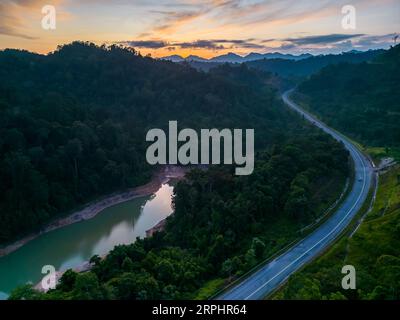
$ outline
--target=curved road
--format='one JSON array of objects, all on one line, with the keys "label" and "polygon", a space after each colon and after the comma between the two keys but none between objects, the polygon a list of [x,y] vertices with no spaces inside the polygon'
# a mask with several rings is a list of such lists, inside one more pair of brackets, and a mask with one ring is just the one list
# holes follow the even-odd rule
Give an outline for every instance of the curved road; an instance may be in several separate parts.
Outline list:
[{"label": "curved road", "polygon": [[354,146],[354,144],[341,134],[331,129],[314,117],[300,108],[299,106],[289,99],[289,95],[293,92],[293,89],[283,93],[282,98],[287,105],[299,113],[305,118],[332,136],[337,140],[343,143],[345,147],[349,152],[354,163],[355,171],[355,177],[352,189],[337,211],[325,222],[319,227],[305,238],[296,244],[274,260],[269,262],[252,274],[216,298],[219,300],[254,300],[263,299],[277,288],[291,275],[314,258],[331,244],[348,225],[355,216],[366,200],[370,188],[373,184],[373,168],[369,159]]}]

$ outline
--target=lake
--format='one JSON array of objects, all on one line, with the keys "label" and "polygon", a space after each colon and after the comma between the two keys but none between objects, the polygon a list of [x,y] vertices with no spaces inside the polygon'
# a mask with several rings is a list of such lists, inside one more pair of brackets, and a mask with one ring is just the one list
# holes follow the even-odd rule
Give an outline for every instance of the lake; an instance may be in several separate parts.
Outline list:
[{"label": "lake", "polygon": [[43,265],[52,265],[58,270],[63,270],[80,266],[95,254],[103,255],[109,252],[116,245],[133,243],[137,237],[145,237],[145,232],[172,213],[172,204],[173,184],[163,184],[159,190],[151,196],[137,198],[105,209],[92,219],[70,225],[44,234],[33,240],[9,255],[0,258],[0,299],[6,299],[12,289],[19,285],[29,282],[38,283],[44,276],[41,272]]}]

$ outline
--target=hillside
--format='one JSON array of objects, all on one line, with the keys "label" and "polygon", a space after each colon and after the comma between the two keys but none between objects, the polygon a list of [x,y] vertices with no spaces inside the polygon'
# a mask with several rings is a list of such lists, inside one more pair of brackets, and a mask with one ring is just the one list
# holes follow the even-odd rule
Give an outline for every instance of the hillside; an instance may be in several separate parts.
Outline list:
[{"label": "hillside", "polygon": [[311,111],[317,114],[330,125],[359,141],[370,146],[393,147],[400,147],[400,75],[399,71],[400,63],[400,45],[392,48],[372,61],[359,64],[344,64],[328,66],[300,85],[298,91],[304,96],[298,97],[309,106]]},{"label": "hillside", "polygon": [[186,180],[179,182],[174,191],[174,214],[167,219],[166,230],[155,234],[152,238],[138,239],[134,244],[115,247],[104,260],[95,255],[91,260],[93,266],[92,271],[80,274],[69,270],[63,275],[57,288],[45,294],[34,291],[30,285],[21,286],[13,291],[9,299],[120,299],[124,300],[163,299],[206,299],[222,285],[246,272],[257,264],[286,246],[298,236],[301,228],[311,223],[335,201],[341,192],[348,172],[347,152],[327,135],[306,130],[269,151],[258,154],[254,174],[247,177],[234,176],[233,171],[223,167],[213,167],[207,171],[195,170],[188,175]]},{"label": "hillside", "polygon": [[[333,299],[394,300],[400,299],[400,248],[398,244],[400,239],[400,169],[398,167],[381,176],[376,201],[371,212],[367,216],[363,223],[351,238],[344,238],[323,256],[299,273],[291,277],[285,288],[274,297],[278,299]],[[342,290],[341,285],[341,270],[344,265],[352,265],[356,268],[357,290]]]},{"label": "hillside", "polygon": [[[342,239],[322,256],[299,273],[291,277],[286,285],[273,297],[277,299],[382,300],[398,300],[400,296],[400,253],[398,244],[400,232],[400,168],[396,166],[380,174],[377,195],[372,209],[354,232],[349,231]],[[395,46],[369,63],[336,65],[327,67],[299,86],[297,100],[335,128],[362,142],[366,146],[365,150],[376,160],[390,156],[399,159],[400,133],[399,115],[400,108],[399,77],[398,72],[400,60],[400,46]],[[344,265],[353,265],[356,270],[357,290],[342,290],[341,283],[342,275],[341,270]]]},{"label": "hillside", "polygon": [[317,72],[323,68],[329,65],[343,63],[359,63],[372,60],[375,57],[383,52],[383,50],[371,50],[366,52],[349,52],[336,55],[335,54],[321,55],[299,60],[275,59],[266,59],[248,62],[246,64],[251,67],[277,74],[282,77],[299,78],[310,76],[312,74]]},{"label": "hillside", "polygon": [[41,226],[52,217],[99,195],[140,184],[148,178],[151,168],[145,164],[145,133],[150,128],[167,126],[168,120],[177,120],[182,127],[203,128],[255,128],[257,148],[255,170],[251,176],[235,176],[232,166],[211,167],[208,171],[194,170],[175,187],[173,215],[168,219],[165,231],[130,245],[118,246],[104,259],[92,257],[93,270],[80,275],[68,270],[57,289],[46,294],[36,293],[29,285],[18,288],[11,294],[10,299],[184,299],[212,293],[220,285],[242,274],[298,237],[300,229],[313,222],[335,201],[342,191],[349,173],[348,154],[340,144],[285,108],[270,85],[271,75],[242,65],[234,68],[226,64],[205,74],[187,66],[142,57],[134,51],[115,47],[106,48],[84,43],[72,43],[47,56],[8,50],[0,53],[1,103],[1,147],[0,240],[5,241]]},{"label": "hillside", "polygon": [[230,52],[230,53],[213,57],[213,58],[208,59],[195,55],[189,55],[188,57],[184,58],[178,55],[174,55],[166,56],[159,59],[164,60],[175,62],[184,62],[182,61],[191,62],[195,62],[218,63],[240,63],[259,60],[266,59],[275,59],[296,60],[300,60],[308,58],[313,56],[310,54],[299,54],[301,55],[283,54],[278,52],[274,52],[262,54],[253,52],[243,56]]},{"label": "hillside", "polygon": [[0,52],[0,182],[0,244],[9,241],[20,235],[39,229],[43,224],[56,215],[77,207],[99,196],[145,183],[150,177],[152,169],[145,161],[145,133],[152,128],[167,128],[169,120],[177,120],[182,127],[200,128],[225,127],[257,128],[258,132],[256,142],[259,147],[271,145],[284,137],[287,129],[298,124],[293,117],[275,107],[280,104],[273,91],[258,80],[258,85],[249,84],[224,77],[220,70],[217,75],[201,73],[190,67],[140,56],[136,51],[114,47],[108,48],[77,42],[62,47],[47,56],[30,53],[25,51],[7,50]]}]

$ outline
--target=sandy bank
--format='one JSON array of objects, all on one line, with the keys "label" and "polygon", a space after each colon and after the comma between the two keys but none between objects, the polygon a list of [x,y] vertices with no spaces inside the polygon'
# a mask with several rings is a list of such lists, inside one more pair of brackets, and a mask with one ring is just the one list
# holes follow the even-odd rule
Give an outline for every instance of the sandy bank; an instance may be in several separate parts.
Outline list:
[{"label": "sandy bank", "polygon": [[19,240],[0,249],[0,257],[10,254],[29,242],[41,235],[54,230],[82,221],[91,219],[105,209],[120,203],[139,197],[148,196],[154,193],[165,183],[172,179],[178,179],[183,177],[188,169],[186,168],[174,166],[165,166],[156,172],[150,182],[146,184],[121,193],[111,195],[98,201],[92,202],[84,207],[84,208],[69,215],[55,220],[43,227],[41,231],[27,236]]}]

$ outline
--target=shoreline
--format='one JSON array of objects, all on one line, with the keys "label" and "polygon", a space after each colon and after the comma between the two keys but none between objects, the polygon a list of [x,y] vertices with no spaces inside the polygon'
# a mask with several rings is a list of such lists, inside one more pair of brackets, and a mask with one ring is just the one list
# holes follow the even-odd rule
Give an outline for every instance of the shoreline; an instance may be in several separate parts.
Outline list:
[{"label": "shoreline", "polygon": [[162,185],[173,179],[182,179],[189,168],[174,166],[166,166],[159,169],[148,183],[120,193],[109,195],[102,199],[86,204],[83,208],[64,217],[59,218],[49,223],[43,227],[41,231],[28,235],[12,243],[0,248],[0,258],[12,253],[31,241],[44,234],[72,224],[92,219],[105,209],[124,202],[140,197],[148,196],[155,193]]}]

